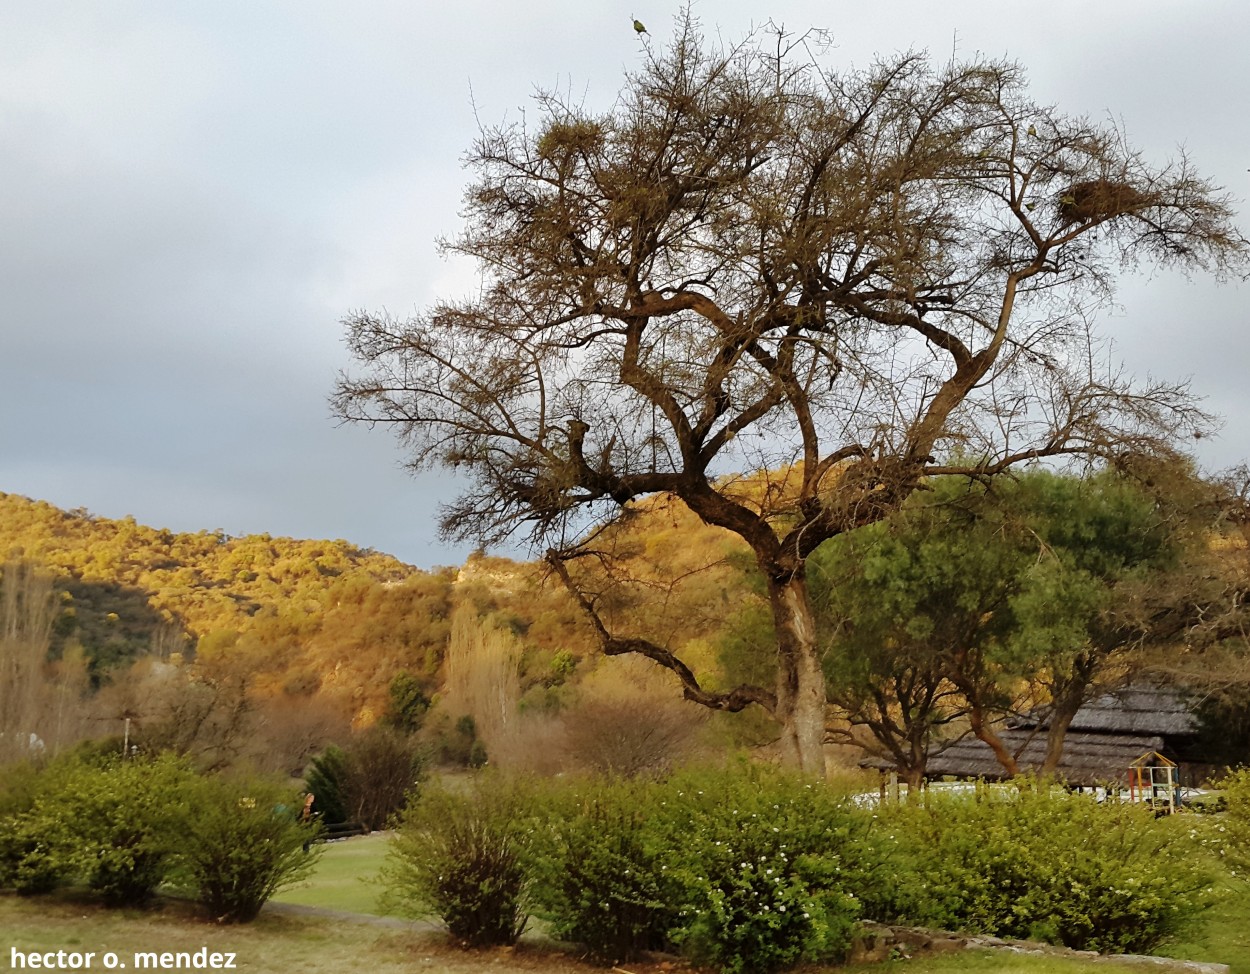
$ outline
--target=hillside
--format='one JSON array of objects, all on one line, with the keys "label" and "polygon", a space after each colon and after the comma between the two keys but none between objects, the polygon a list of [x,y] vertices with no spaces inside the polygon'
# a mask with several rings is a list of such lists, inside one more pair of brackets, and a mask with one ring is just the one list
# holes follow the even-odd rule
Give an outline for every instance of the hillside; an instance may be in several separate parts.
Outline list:
[{"label": "hillside", "polygon": [[258,535],[231,537],[219,531],[176,533],[139,524],[131,517],[115,520],[92,515],[83,509],[65,511],[41,501],[0,492],[0,561],[30,561],[53,572],[63,606],[55,627],[54,650],[59,651],[68,639],[77,639],[98,666],[112,666],[147,650],[154,641],[168,649],[216,631],[246,631],[267,615],[317,614],[335,592],[380,584],[397,584],[427,575],[395,558],[340,541],[309,541]]},{"label": "hillside", "polygon": [[[397,685],[437,703],[433,715],[447,729],[474,706],[447,689],[446,655],[453,644],[453,617],[461,618],[461,643],[506,645],[517,713],[530,721],[528,734],[588,703],[638,692],[680,699],[676,684],[650,665],[602,659],[582,614],[544,565],[476,555],[460,568],[426,572],[348,542],[226,535],[219,531],[176,533],[139,524],[131,517],[114,520],[0,492],[0,560],[14,585],[34,575],[50,580],[53,618],[41,693],[49,700],[74,695],[79,666],[90,689],[78,731],[126,715],[181,747],[228,760],[249,733],[292,738],[283,748],[294,756],[349,725],[366,726],[393,711]],[[661,497],[631,506],[619,524],[602,536],[606,558],[598,562],[599,607],[617,630],[665,644],[695,666],[710,687],[721,681],[720,643],[742,606],[756,600],[739,543],[724,531],[703,525],[681,506]],[[182,740],[175,726],[199,727],[199,741]]]}]

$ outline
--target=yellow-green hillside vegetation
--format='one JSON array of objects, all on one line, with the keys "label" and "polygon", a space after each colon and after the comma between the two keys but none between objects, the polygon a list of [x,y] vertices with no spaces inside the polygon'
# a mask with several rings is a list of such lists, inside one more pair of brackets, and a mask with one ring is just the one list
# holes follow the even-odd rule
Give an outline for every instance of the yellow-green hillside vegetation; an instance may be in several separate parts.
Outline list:
[{"label": "yellow-green hillside vegetation", "polygon": [[[137,732],[173,723],[200,726],[184,712],[198,693],[220,723],[222,712],[249,711],[251,722],[225,721],[240,740],[264,724],[268,734],[291,737],[290,753],[315,747],[303,738],[331,738],[346,726],[368,726],[394,709],[396,680],[434,706],[444,732],[475,706],[463,679],[448,686],[447,652],[453,645],[453,617],[460,618],[461,658],[497,643],[507,662],[501,673],[539,751],[554,722],[572,721],[583,697],[604,713],[605,699],[632,695],[679,697],[675,682],[649,665],[602,659],[581,611],[543,565],[476,554],[464,566],[427,572],[344,541],[301,540],[260,535],[232,537],[218,531],[178,533],[139,524],[132,516],[116,520],[0,492],[0,551],[10,585],[36,575],[51,588],[47,675],[63,698],[81,693],[91,704],[91,715],[71,733],[86,734],[95,723],[132,715]],[[720,680],[719,639],[742,606],[756,599],[740,544],[725,531],[700,524],[685,508],[662,497],[635,505],[601,540],[605,557],[594,562],[603,615],[624,634],[642,635],[684,656],[713,686]],[[208,747],[178,737],[179,747]]]}]

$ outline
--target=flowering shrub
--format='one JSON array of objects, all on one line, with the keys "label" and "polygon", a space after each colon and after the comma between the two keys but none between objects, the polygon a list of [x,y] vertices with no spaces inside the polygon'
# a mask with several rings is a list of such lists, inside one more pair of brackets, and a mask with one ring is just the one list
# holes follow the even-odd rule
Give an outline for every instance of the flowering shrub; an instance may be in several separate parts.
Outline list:
[{"label": "flowering shrub", "polygon": [[536,859],[535,899],[554,936],[583,945],[592,959],[609,964],[635,959],[642,951],[660,949],[669,945],[668,933],[677,923],[679,890],[667,863],[672,854],[657,826],[662,788],[650,782],[600,779],[581,782],[557,795],[548,807],[547,823]]},{"label": "flowering shrub", "polygon": [[[1128,804],[1105,804],[1025,782],[1014,790],[956,796],[929,795],[924,803],[861,808],[827,786],[748,766],[728,771],[681,774],[659,783],[603,779],[575,782],[539,798],[488,780],[466,796],[427,796],[408,817],[390,870],[391,886],[423,909],[441,915],[454,934],[471,943],[512,942],[532,904],[550,921],[552,934],[583,944],[598,961],[620,962],[647,950],[675,944],[691,959],[733,974],[769,972],[803,961],[837,960],[847,953],[858,917],[1042,939],[1088,950],[1145,951],[1180,932],[1210,903],[1212,876],[1182,820],[1156,820],[1148,809]],[[1236,809],[1250,822],[1250,776],[1230,787],[1229,829]]]},{"label": "flowering shrub", "polygon": [[52,776],[46,772],[39,774],[31,765],[21,764],[0,769],[0,888],[11,888],[23,895],[34,895],[51,891],[62,881],[66,865],[53,855],[53,845],[46,834],[42,833],[33,811],[43,794],[52,788]]},{"label": "flowering shrub", "polygon": [[67,864],[113,905],[137,906],[148,902],[169,873],[180,838],[180,824],[185,813],[184,792],[192,776],[188,767],[172,757],[154,759],[114,760],[102,766],[81,765],[63,783],[61,789],[38,808],[44,831],[57,836]]},{"label": "flowering shrub", "polygon": [[1191,831],[1240,887],[1250,883],[1250,768],[1241,768],[1225,777],[1218,785],[1221,791],[1219,805],[1222,810]]},{"label": "flowering shrub", "polygon": [[860,905],[854,891],[874,876],[883,881],[881,850],[870,841],[867,817],[826,786],[755,768],[745,768],[727,773],[681,775],[667,783],[663,816],[671,863],[682,892],[679,922],[670,934],[690,957],[732,973],[773,971],[802,960],[840,960],[849,949]]},{"label": "flowering shrub", "polygon": [[0,885],[26,894],[46,892],[68,881],[86,882],[110,905],[135,906],[148,902],[163,882],[170,881],[191,891],[220,922],[252,920],[272,893],[306,874],[316,854],[308,849],[318,827],[298,822],[294,809],[298,807],[286,788],[260,781],[237,781],[220,777],[198,778],[187,764],[171,756],[129,758],[81,750],[42,769],[14,768],[0,782]]},{"label": "flowering shrub", "polygon": [[51,892],[64,881],[66,874],[64,862],[55,855],[54,847],[46,835],[42,834],[37,821],[29,814],[19,813],[0,820],[0,888],[11,888],[21,895],[28,896]]},{"label": "flowering shrub", "polygon": [[505,945],[514,943],[527,924],[529,905],[529,852],[532,840],[531,795],[488,776],[477,780],[466,794],[431,789],[405,811],[382,874],[390,903],[415,916],[434,914],[444,922],[451,934],[470,946]]},{"label": "flowering shrub", "polygon": [[1151,810],[1128,803],[1096,804],[1092,799],[1023,783],[1015,793],[986,793],[977,798],[929,795],[924,804],[883,807],[879,813],[909,854],[910,868],[900,879],[910,892],[902,899],[908,915],[884,918],[942,927],[1041,939],[1081,949],[1144,952],[1177,934],[1211,904],[1211,875],[1180,823],[1155,819]]}]

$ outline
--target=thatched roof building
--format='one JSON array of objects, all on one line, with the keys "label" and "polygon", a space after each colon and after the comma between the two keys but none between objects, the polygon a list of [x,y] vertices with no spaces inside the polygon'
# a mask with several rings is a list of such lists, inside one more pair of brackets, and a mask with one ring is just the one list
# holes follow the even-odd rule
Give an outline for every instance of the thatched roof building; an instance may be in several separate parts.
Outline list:
[{"label": "thatched roof building", "polygon": [[[1182,690],[1136,685],[1097,697],[1079,710],[1068,728],[1058,774],[1072,785],[1096,785],[1125,780],[1130,764],[1147,752],[1159,752],[1181,762],[1183,768],[1201,757],[1192,751],[1200,726]],[[968,736],[930,758],[925,774],[931,778],[945,777],[999,779],[1006,773],[986,743]],[[1018,719],[999,731],[1007,750],[1016,755],[1020,771],[1040,769],[1045,756],[1048,720],[1044,716]],[[878,767],[877,759],[863,763]]]},{"label": "thatched roof building", "polygon": [[[1069,733],[1075,732],[1145,735],[1158,735],[1171,739],[1191,738],[1198,733],[1198,722],[1186,693],[1179,689],[1133,685],[1098,697],[1084,705],[1076,714],[1069,728]],[[1041,722],[1034,722],[1036,726],[1046,726]]]}]

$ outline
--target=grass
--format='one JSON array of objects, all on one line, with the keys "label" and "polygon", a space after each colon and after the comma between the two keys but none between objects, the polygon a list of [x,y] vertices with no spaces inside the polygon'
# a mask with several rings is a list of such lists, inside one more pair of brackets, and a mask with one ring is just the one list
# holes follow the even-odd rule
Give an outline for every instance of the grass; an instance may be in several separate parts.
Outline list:
[{"label": "grass", "polygon": [[[980,950],[936,955],[911,959],[903,959],[872,965],[853,965],[832,969],[839,974],[966,974],[1078,974],[1109,974],[1106,963],[1056,957],[1013,954],[996,951]],[[1137,970],[1137,965],[1117,965],[1112,970],[1124,974]],[[1142,970],[1158,970],[1152,965],[1146,965]]]},{"label": "grass", "polygon": [[[563,953],[527,943],[514,949],[465,952],[450,946],[442,935],[379,927],[367,922],[327,922],[325,918],[264,914],[253,924],[222,927],[197,919],[189,904],[168,900],[153,911],[106,910],[70,895],[26,899],[0,893],[0,970],[10,969],[10,951],[94,951],[98,955],[90,970],[103,970],[102,952],[113,951],[131,972],[134,952],[208,951],[237,954],[237,969],[257,974],[339,974],[343,971],[366,970],[373,974],[565,974],[602,974],[603,969],[588,966]],[[1087,962],[983,952],[967,952],[864,967],[835,969],[850,974],[935,974],[994,972],[998,974],[1105,974],[1104,967]],[[663,974],[670,968],[659,964],[630,964],[633,974]]]},{"label": "grass", "polygon": [[376,883],[378,872],[385,858],[389,836],[384,833],[341,840],[327,844],[313,876],[308,882],[281,892],[273,898],[275,902],[332,909],[372,915],[387,915],[378,900],[382,890]]},{"label": "grass", "polygon": [[23,899],[11,894],[0,894],[0,971],[13,969],[10,950],[96,952],[90,971],[104,971],[103,953],[113,951],[129,973],[135,971],[134,952],[195,952],[204,946],[211,952],[236,954],[236,969],[255,974],[340,974],[345,971],[367,970],[372,974],[511,974],[518,972],[550,971],[562,974],[593,974],[594,970],[530,949],[472,955],[448,946],[443,936],[352,922],[327,922],[324,918],[265,914],[252,924],[220,927],[197,918],[190,904],[168,900],[152,911],[107,910],[67,895]]},{"label": "grass", "polygon": [[1192,960],[1229,964],[1231,974],[1250,974],[1250,896],[1242,889],[1233,893],[1212,909],[1202,928],[1197,931],[1191,940],[1169,945],[1157,952],[1166,956]]}]

